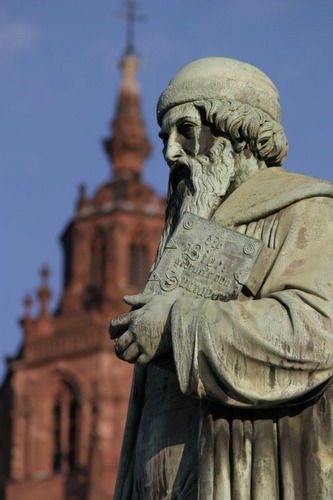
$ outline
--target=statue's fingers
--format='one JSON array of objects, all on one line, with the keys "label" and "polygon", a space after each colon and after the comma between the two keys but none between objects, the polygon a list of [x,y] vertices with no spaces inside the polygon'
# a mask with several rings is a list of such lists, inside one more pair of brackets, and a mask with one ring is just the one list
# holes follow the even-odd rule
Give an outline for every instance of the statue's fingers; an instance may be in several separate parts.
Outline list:
[{"label": "statue's fingers", "polygon": [[124,301],[128,304],[134,307],[141,307],[143,306],[149,301],[153,294],[150,294],[141,293],[134,295],[130,295],[124,296]]},{"label": "statue's fingers", "polygon": [[151,361],[151,357],[147,354],[144,354],[144,353],[140,355],[135,362],[139,365],[141,366],[145,366]]},{"label": "statue's fingers", "polygon": [[130,363],[135,363],[135,362],[140,354],[139,348],[138,347],[136,343],[132,343],[122,354],[122,359]]},{"label": "statue's fingers", "polygon": [[130,321],[131,321],[131,313],[125,313],[125,314],[118,316],[110,321],[109,330],[109,332],[111,339],[115,339],[123,334],[128,329]]},{"label": "statue's fingers", "polygon": [[119,337],[115,343],[115,350],[117,354],[118,355],[122,355],[125,350],[133,343],[133,336],[132,331],[128,330]]}]

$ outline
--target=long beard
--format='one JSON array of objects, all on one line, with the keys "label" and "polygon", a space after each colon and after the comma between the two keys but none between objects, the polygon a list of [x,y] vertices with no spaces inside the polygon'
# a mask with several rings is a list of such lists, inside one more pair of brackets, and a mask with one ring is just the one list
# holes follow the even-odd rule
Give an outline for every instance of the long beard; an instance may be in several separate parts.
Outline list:
[{"label": "long beard", "polygon": [[172,235],[177,224],[180,219],[185,212],[189,212],[206,219],[210,219],[222,202],[228,191],[235,177],[235,159],[231,144],[220,137],[210,152],[209,156],[199,155],[194,158],[183,157],[172,166],[169,181],[166,214],[166,220],[153,268],[157,265],[164,251],[166,245]]}]

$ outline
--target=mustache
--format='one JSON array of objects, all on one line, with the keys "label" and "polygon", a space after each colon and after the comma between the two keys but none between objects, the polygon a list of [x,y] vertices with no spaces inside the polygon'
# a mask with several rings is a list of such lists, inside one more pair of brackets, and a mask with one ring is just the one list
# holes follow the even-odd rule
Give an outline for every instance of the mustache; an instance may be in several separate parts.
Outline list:
[{"label": "mustache", "polygon": [[178,191],[179,189],[183,190],[186,186],[192,195],[195,193],[195,187],[193,181],[193,161],[185,157],[178,160],[171,165],[170,170],[169,182],[173,192]]}]

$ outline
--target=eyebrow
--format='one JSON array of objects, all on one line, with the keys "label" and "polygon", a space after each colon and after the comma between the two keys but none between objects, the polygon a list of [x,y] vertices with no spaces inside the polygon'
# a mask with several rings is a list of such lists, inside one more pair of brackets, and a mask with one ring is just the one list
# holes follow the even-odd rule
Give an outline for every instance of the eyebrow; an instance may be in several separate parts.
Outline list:
[{"label": "eyebrow", "polygon": [[163,122],[160,131],[162,134],[166,133],[166,130],[171,128],[171,126],[176,125],[177,125],[182,122],[187,121],[192,123],[196,125],[200,125],[200,117],[195,117],[187,115],[179,117],[175,122],[173,122],[170,126],[170,118],[165,122],[165,126],[163,126]]}]

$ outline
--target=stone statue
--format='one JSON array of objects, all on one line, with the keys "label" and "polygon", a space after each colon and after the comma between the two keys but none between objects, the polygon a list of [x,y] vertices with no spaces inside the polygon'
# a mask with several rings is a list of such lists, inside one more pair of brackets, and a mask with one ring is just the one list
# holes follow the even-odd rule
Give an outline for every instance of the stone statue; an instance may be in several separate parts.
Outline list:
[{"label": "stone statue", "polygon": [[[165,227],[147,286],[142,294],[124,297],[133,310],[112,320],[110,330],[118,358],[136,365],[115,495],[115,499],[156,499],[308,500],[333,499],[333,391],[331,380],[333,373],[333,187],[331,183],[287,172],[280,167],[286,157],[288,145],[280,120],[281,112],[276,87],[266,75],[251,65],[225,58],[205,58],[186,65],[172,80],[159,99],[157,110],[164,155],[170,171]],[[247,277],[242,280],[238,265],[261,244],[266,252],[248,266]],[[229,243],[229,234],[239,235],[235,243]],[[191,225],[193,238],[188,241],[186,231]],[[216,292],[210,288],[218,284],[222,287]],[[195,272],[201,285],[196,286]],[[184,235],[184,247],[179,250]]]}]

